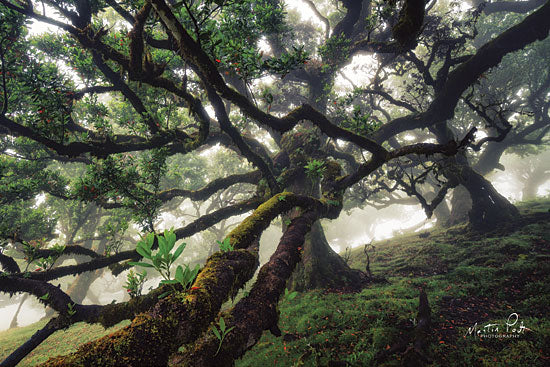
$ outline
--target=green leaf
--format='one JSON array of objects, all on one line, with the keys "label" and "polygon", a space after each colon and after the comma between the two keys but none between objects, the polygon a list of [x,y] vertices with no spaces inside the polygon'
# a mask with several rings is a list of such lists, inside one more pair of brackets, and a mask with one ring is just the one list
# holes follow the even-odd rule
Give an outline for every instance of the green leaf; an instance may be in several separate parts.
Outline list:
[{"label": "green leaf", "polygon": [[158,296],[158,299],[161,299],[167,296],[172,292],[168,291],[166,292],[165,292]]},{"label": "green leaf", "polygon": [[221,340],[222,338],[220,334],[215,326],[213,326],[212,329],[213,332],[218,339]]},{"label": "green leaf", "polygon": [[171,245],[170,249],[172,249],[175,244],[177,240],[175,233],[171,230],[169,230],[164,232],[164,236],[167,240],[170,245]]},{"label": "green leaf", "polygon": [[146,238],[145,238],[147,246],[150,248],[152,248],[154,241],[155,236],[154,233],[151,233],[147,234]]},{"label": "green leaf", "polygon": [[172,258],[174,260],[176,260],[181,254],[185,248],[186,247],[186,243],[182,243],[176,250],[173,255]]},{"label": "green leaf", "polygon": [[233,251],[234,249],[235,248],[231,245],[230,238],[228,237],[224,239],[223,242],[217,241],[220,247],[220,250],[223,252]]},{"label": "green leaf", "polygon": [[181,265],[177,267],[175,275],[175,279],[177,280],[184,285],[183,283],[184,279],[184,271],[182,266]]},{"label": "green leaf", "polygon": [[222,332],[223,333],[225,331],[226,325],[224,320],[223,317],[220,317],[219,321],[219,325],[220,329]]},{"label": "green leaf", "polygon": [[149,259],[151,259],[151,250],[138,244],[137,248],[136,246],[136,251],[143,257]]},{"label": "green leaf", "polygon": [[154,267],[158,269],[160,266],[162,262],[162,260],[161,256],[157,254],[157,255],[152,258],[153,264]]},{"label": "green leaf", "polygon": [[129,265],[133,266],[137,266],[153,268],[154,266],[151,264],[143,262],[129,262]]},{"label": "green leaf", "polygon": [[179,283],[179,281],[174,279],[173,280],[169,280],[163,279],[165,280],[161,280],[160,284],[175,284]]},{"label": "green leaf", "polygon": [[158,241],[159,249],[162,254],[164,258],[168,258],[169,251],[168,248],[167,242],[165,238],[161,236],[159,236],[157,237]]}]

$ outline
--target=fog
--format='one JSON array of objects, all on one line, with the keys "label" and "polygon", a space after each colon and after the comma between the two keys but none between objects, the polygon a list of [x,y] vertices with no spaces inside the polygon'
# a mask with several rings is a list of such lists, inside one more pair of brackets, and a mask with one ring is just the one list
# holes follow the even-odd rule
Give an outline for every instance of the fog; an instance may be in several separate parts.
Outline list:
[{"label": "fog", "polygon": [[[354,209],[349,213],[343,212],[338,219],[322,221],[327,239],[334,250],[340,254],[348,247],[353,248],[369,243],[391,238],[408,230],[419,231],[432,227],[437,222],[435,218],[428,219],[420,205],[394,205],[380,210],[368,206],[363,209]],[[504,155],[501,161],[506,169],[497,171],[490,175],[489,179],[500,193],[513,202],[523,201],[526,181],[534,171],[545,173],[543,182],[537,186],[536,195],[541,198],[550,195],[550,151],[544,151],[538,155],[525,158],[510,154]],[[115,278],[109,272],[94,281],[90,288],[89,294],[93,295],[93,299],[87,296],[82,304],[106,304],[124,301],[130,299],[122,287],[126,280],[126,271]],[[44,308],[35,297],[26,297],[17,319],[18,326],[25,326],[40,320],[45,314]],[[3,293],[0,297],[0,330],[8,329],[23,297],[21,294],[11,297]],[[266,263],[277,244],[281,233],[281,225],[279,220],[267,229],[261,237],[260,260],[261,264]],[[184,241],[188,243],[181,263],[191,263],[204,260],[204,238],[199,234]],[[144,286],[144,293],[157,286],[161,278],[151,270]],[[169,228],[177,225],[178,220],[173,214],[167,213],[159,228]],[[70,276],[58,280],[64,291],[76,277]],[[232,218],[232,223],[237,223],[246,216]],[[185,208],[190,209],[184,204]]]}]

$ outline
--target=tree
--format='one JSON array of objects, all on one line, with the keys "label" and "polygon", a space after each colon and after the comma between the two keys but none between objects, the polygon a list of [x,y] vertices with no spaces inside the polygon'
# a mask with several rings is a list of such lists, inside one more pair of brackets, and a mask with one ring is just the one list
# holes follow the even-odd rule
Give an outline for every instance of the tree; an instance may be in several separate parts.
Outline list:
[{"label": "tree", "polygon": [[[430,41],[420,45],[426,22],[442,23],[453,15],[438,15],[433,2],[410,0],[397,2],[339,1],[329,4],[307,2],[325,26],[320,43],[298,44],[299,39],[317,33],[310,25],[294,29],[285,16],[283,4],[276,0],[248,1],[85,1],[47,1],[42,13],[34,9],[32,2],[0,0],[2,19],[0,42],[2,69],[2,107],[0,126],[4,141],[14,141],[15,165],[39,155],[54,173],[60,173],[59,164],[79,164],[84,172],[69,180],[60,174],[49,184],[24,193],[28,201],[43,191],[65,200],[92,203],[106,210],[116,209],[128,216],[144,235],[139,242],[122,246],[112,237],[101,254],[78,244],[38,249],[32,239],[9,237],[8,254],[1,257],[0,290],[7,293],[27,292],[59,314],[3,363],[11,366],[53,332],[80,320],[109,326],[125,319],[133,319],[132,324],[111,336],[97,340],[69,356],[54,358],[45,365],[143,364],[228,365],[254,345],[266,329],[279,336],[277,303],[296,267],[292,285],[299,289],[322,285],[359,287],[369,282],[369,275],[351,269],[327,244],[318,219],[339,217],[345,195],[356,194],[358,184],[377,176],[397,183],[401,177],[395,167],[446,175],[449,182],[427,209],[441,202],[450,186],[461,180],[445,162],[461,164],[473,192],[483,188],[473,200],[490,208],[487,200],[500,201],[489,182],[459,159],[474,140],[475,127],[459,135],[450,130],[452,117],[463,94],[504,57],[548,36],[549,1],[470,54],[461,54],[462,48],[447,47],[449,56],[440,63],[433,97],[423,98],[418,106],[393,96],[381,87],[388,69],[405,72],[402,56],[417,48],[437,49]],[[51,282],[59,277],[107,268],[117,275],[135,265],[158,269],[165,279],[158,288],[143,296],[135,272],[129,278],[130,301],[106,305],[81,305]],[[170,267],[185,247],[176,243],[231,217],[253,211],[218,242],[221,250],[210,256],[198,273],[180,264],[174,273]],[[220,144],[250,165],[245,173],[226,172],[224,176],[195,187],[201,177],[187,180],[188,171],[177,161]],[[253,192],[235,193],[235,200],[175,230],[162,232],[162,216],[173,207],[173,199],[209,200],[220,191],[242,183],[254,184]],[[218,314],[222,304],[237,293],[258,269],[259,236],[277,216],[282,216],[284,233],[270,260],[261,267],[251,291],[232,308]],[[355,55],[375,53],[376,70],[369,86],[342,97],[336,93],[336,80]],[[19,246],[29,253],[26,265],[49,257],[49,268],[30,273],[9,255]],[[32,19],[58,27],[62,33],[26,37],[26,21]],[[411,143],[402,135],[426,128],[439,143],[418,140]],[[230,331],[221,344],[209,325],[222,317]],[[511,217],[493,209],[474,224],[494,224]],[[78,264],[52,267],[60,256],[83,255],[90,259]],[[410,194],[421,197],[415,190],[409,179]],[[421,90],[408,95],[422,98]],[[33,145],[32,153],[23,147]]]}]

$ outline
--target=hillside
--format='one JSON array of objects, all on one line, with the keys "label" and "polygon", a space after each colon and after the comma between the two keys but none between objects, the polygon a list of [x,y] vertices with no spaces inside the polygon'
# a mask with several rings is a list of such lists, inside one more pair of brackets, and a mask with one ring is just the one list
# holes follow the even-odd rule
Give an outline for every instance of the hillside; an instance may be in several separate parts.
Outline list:
[{"label": "hillside", "polygon": [[[348,293],[344,290],[315,291],[286,297],[279,303],[281,317],[280,326],[283,336],[278,338],[266,332],[257,345],[236,366],[366,366],[371,365],[400,366],[410,353],[412,342],[418,339],[417,319],[420,288],[426,292],[431,310],[431,321],[425,353],[431,366],[546,366],[550,364],[550,319],[548,309],[550,298],[550,200],[542,200],[519,204],[523,216],[513,223],[503,225],[496,231],[488,233],[472,233],[463,225],[444,230],[438,229],[374,243],[375,251],[370,253],[372,273],[379,281],[358,293]],[[79,324],[64,332],[57,332],[20,365],[31,366],[60,351],[59,346],[63,344],[63,352],[69,352],[73,346],[106,333],[100,328]],[[0,333],[0,360],[32,334],[41,324]],[[351,266],[364,270],[366,258],[361,247],[350,255]],[[479,338],[473,329],[477,322],[477,328],[488,336]]]}]

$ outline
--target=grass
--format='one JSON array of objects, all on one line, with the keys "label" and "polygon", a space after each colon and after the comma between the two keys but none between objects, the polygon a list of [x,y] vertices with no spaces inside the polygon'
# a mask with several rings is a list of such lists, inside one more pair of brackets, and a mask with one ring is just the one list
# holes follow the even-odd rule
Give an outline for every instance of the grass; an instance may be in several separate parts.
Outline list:
[{"label": "grass", "polygon": [[[106,330],[101,326],[97,324],[93,325],[82,323],[78,323],[66,330],[57,331],[22,360],[18,366],[32,366],[41,363],[54,356],[68,354],[75,351],[79,345],[86,343],[104,335],[108,334],[130,323],[125,321]],[[43,320],[28,326],[11,329],[0,333],[0,361],[5,358],[18,347],[26,341],[38,330],[45,326],[48,320]]]},{"label": "grass", "polygon": [[[375,243],[376,249],[371,256],[371,269],[374,275],[387,278],[388,283],[374,284],[358,293],[327,292],[319,290],[299,294],[295,299],[283,298],[279,305],[281,338],[265,332],[259,342],[241,359],[237,361],[236,366],[402,366],[401,354],[394,354],[380,363],[376,361],[377,355],[412,335],[416,323],[419,289],[424,289],[428,295],[432,316],[429,352],[430,366],[550,366],[550,318],[547,310],[550,303],[550,242],[549,199],[519,204],[522,215],[515,225],[502,226],[497,231],[483,234],[470,232],[462,225],[447,229],[433,229],[427,239],[412,234]],[[22,362],[20,366],[31,366],[55,355],[69,353],[78,345],[110,332],[99,326],[78,324],[65,331],[57,332]],[[45,322],[0,333],[0,360],[24,341]],[[479,338],[467,331],[477,323],[479,330],[489,323],[500,324],[498,334],[512,335],[511,329],[518,329],[521,322],[526,329],[516,338]],[[364,269],[366,260],[361,248],[350,256],[350,266]],[[520,316],[516,324],[506,333],[506,321],[513,312]]]},{"label": "grass", "polygon": [[[280,304],[281,330],[288,334],[280,339],[266,332],[258,343],[237,363],[237,367],[258,366],[401,366],[400,354],[395,354],[381,363],[374,360],[377,354],[392,347],[412,333],[417,315],[419,288],[427,292],[432,313],[432,324],[429,355],[432,366],[550,366],[550,318],[547,310],[550,303],[550,200],[526,202],[518,205],[523,216],[515,225],[503,226],[496,231],[484,234],[470,232],[465,224],[446,229],[433,229],[427,239],[411,234],[375,243],[375,252],[370,255],[373,275],[385,277],[390,284],[376,284],[356,294],[324,294],[320,291],[301,294],[293,300],[283,300]],[[527,329],[517,338],[479,339],[467,331],[476,324],[481,328],[489,323],[501,324],[500,334],[511,335],[505,332],[507,318],[513,313],[519,314],[518,326],[522,322]],[[366,259],[361,248],[351,253],[350,266],[364,270]]]}]

